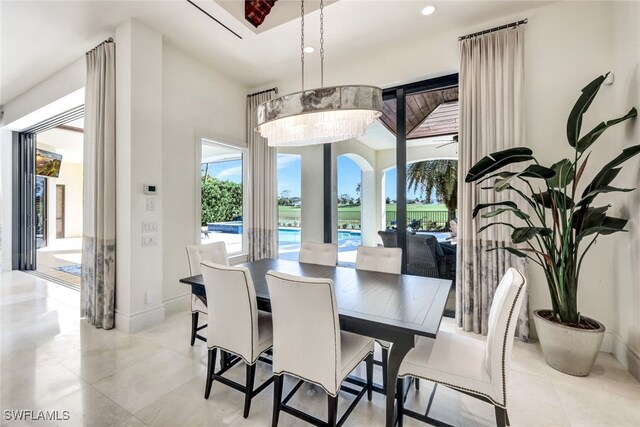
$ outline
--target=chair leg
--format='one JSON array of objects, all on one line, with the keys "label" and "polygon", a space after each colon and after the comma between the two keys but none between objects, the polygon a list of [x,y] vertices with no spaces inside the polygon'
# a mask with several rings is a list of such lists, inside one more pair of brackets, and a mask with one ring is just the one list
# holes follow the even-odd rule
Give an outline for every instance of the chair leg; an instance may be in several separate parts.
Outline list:
[{"label": "chair leg", "polygon": [[249,414],[253,391],[256,369],[256,363],[246,366],[246,381],[245,398],[243,418],[247,418]]},{"label": "chair leg", "polygon": [[508,412],[505,408],[506,425],[509,426],[510,426],[510,422],[508,414]]},{"label": "chair leg", "polygon": [[274,378],[274,387],[272,421],[272,427],[277,427],[279,418],[280,407],[280,403],[282,398],[283,380],[283,375],[276,375]]},{"label": "chair leg", "polygon": [[398,378],[396,384],[396,393],[397,419],[397,423],[398,427],[403,427],[403,420],[404,398],[404,378]]},{"label": "chair leg", "polygon": [[495,406],[496,425],[499,427],[506,427],[507,423],[507,414],[506,409],[502,408],[498,406]]},{"label": "chair leg", "polygon": [[215,370],[216,352],[217,350],[214,348],[208,350],[208,355],[207,376],[204,399],[208,399],[210,394],[213,380],[213,375]]},{"label": "chair leg", "polygon": [[335,427],[337,423],[338,396],[333,397],[328,394],[328,420],[327,425],[330,427]]},{"label": "chair leg", "polygon": [[367,386],[367,395],[368,401],[372,401],[373,383],[373,360],[374,362],[373,354],[370,354],[366,359],[366,364]]},{"label": "chair leg", "polygon": [[385,348],[382,348],[382,367],[383,387],[383,391],[386,395],[387,391],[387,376],[388,358],[388,354],[389,350]]},{"label": "chair leg", "polygon": [[220,354],[221,356],[220,364],[220,368],[221,370],[225,368],[227,366],[228,360],[228,353],[225,351],[221,350]]},{"label": "chair leg", "polygon": [[191,342],[190,346],[194,346],[197,330],[199,313],[197,312],[192,312],[192,321]]},{"label": "chair leg", "polygon": [[415,387],[418,392],[420,389],[420,379],[418,378],[414,378],[415,382]]}]

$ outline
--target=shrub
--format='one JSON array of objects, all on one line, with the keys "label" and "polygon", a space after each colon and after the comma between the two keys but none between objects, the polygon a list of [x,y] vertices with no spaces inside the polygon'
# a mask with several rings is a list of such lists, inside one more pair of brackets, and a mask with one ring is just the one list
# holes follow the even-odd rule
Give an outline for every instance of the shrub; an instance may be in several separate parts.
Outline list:
[{"label": "shrub", "polygon": [[201,219],[202,225],[212,222],[230,221],[242,215],[242,205],[243,195],[242,184],[219,180],[210,176],[202,177],[201,186],[201,205],[202,203]]}]

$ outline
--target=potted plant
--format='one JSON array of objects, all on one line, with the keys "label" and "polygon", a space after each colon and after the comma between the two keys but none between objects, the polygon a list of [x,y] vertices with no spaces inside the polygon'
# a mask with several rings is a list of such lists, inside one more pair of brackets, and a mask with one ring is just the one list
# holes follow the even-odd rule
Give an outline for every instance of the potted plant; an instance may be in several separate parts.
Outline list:
[{"label": "potted plant", "polygon": [[[527,258],[544,269],[553,308],[534,311],[534,320],[545,359],[550,366],[565,373],[580,376],[589,375],[601,344],[605,328],[600,322],[582,315],[578,310],[577,299],[580,272],[584,258],[600,236],[626,231],[627,219],[610,216],[606,213],[611,205],[596,202],[602,194],[614,192],[629,192],[632,188],[618,188],[611,185],[621,169],[623,163],[640,153],[640,145],[631,146],[603,166],[589,183],[580,182],[589,163],[589,148],[608,128],[636,116],[637,112],[634,107],[624,116],[600,124],[580,137],[583,116],[587,111],[605,79],[605,75],[595,79],[583,89],[569,116],[567,124],[567,140],[573,151],[573,158],[561,159],[549,167],[540,164],[528,147],[517,147],[497,152],[483,158],[469,170],[465,182],[490,183],[482,189],[516,195],[528,205],[528,211],[523,210],[513,201],[479,204],[474,208],[473,218],[483,211],[482,218],[491,218],[510,213],[522,223],[517,225],[510,222],[492,222],[480,228],[479,233],[494,225],[512,228],[511,241],[515,246],[491,249],[503,249],[518,257]],[[525,168],[517,172],[505,170],[507,166],[524,162],[530,163]]]}]

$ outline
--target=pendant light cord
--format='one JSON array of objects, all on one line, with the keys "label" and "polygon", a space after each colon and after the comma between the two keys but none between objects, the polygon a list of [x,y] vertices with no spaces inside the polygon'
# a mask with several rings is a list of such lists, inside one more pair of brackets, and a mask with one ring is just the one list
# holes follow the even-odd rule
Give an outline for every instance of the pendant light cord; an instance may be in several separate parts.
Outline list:
[{"label": "pendant light cord", "polygon": [[323,0],[320,0],[320,48],[321,70],[321,88],[325,87],[324,86],[324,33],[323,22],[324,18],[323,7]]},{"label": "pendant light cord", "polygon": [[304,0],[301,0],[301,76],[302,90],[303,92],[305,87],[304,74],[304,70],[305,72],[304,65],[304,11]]}]

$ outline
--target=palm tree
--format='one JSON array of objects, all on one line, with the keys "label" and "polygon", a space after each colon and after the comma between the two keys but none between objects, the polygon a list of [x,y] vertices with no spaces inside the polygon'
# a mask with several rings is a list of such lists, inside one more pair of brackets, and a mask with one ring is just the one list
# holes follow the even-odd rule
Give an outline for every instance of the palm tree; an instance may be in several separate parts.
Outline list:
[{"label": "palm tree", "polygon": [[436,198],[439,203],[445,204],[450,213],[457,209],[457,186],[458,164],[457,160],[433,160],[431,161],[423,161],[412,163],[407,166],[407,175],[408,189],[415,191],[420,188],[423,194],[429,198],[435,188]]}]

